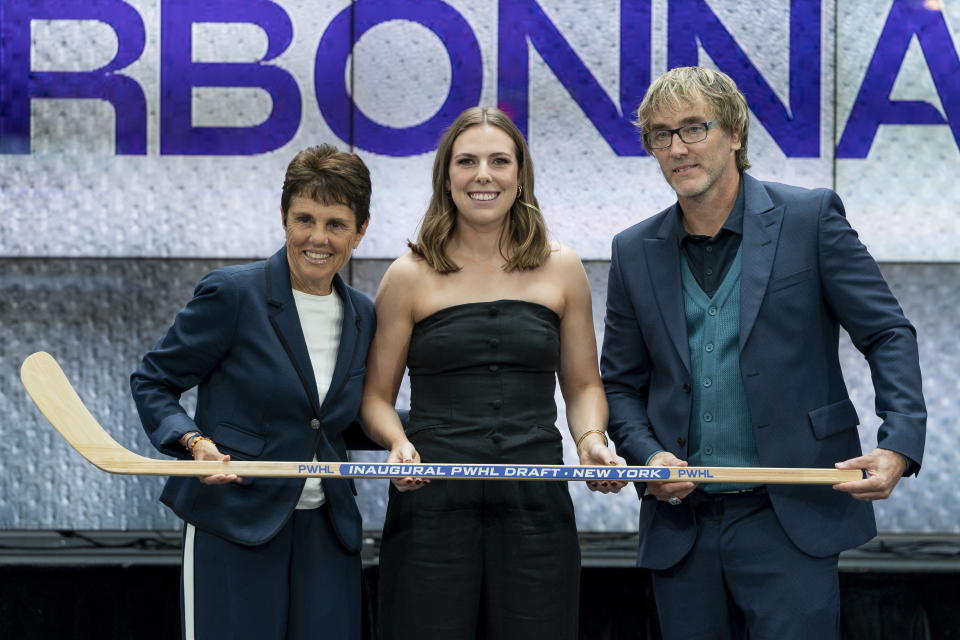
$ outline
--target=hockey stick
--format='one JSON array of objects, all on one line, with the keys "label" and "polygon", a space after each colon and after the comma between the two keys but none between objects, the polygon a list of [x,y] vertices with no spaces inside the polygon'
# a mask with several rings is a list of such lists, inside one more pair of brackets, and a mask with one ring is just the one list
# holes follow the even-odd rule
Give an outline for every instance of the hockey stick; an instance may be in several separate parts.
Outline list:
[{"label": "hockey stick", "polygon": [[102,470],[117,474],[180,476],[203,476],[217,474],[235,474],[246,477],[402,478],[411,476],[450,479],[570,480],[674,481],[803,484],[834,484],[863,478],[860,470],[784,468],[596,466],[428,463],[408,464],[356,462],[235,461],[225,462],[161,460],[139,455],[125,448],[111,437],[89,412],[54,358],[45,352],[37,352],[27,357],[21,368],[21,380],[32,400],[52,425],[80,455]]}]

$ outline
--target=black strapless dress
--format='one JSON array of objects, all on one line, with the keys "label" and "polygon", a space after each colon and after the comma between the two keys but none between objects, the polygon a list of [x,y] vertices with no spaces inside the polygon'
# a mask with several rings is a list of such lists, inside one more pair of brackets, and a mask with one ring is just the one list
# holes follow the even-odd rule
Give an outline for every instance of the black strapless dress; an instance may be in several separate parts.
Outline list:
[{"label": "black strapless dress", "polygon": [[[383,640],[430,637],[440,640],[576,638],[580,557],[574,514],[566,483],[545,481],[435,481],[414,492],[391,492],[384,528],[380,562],[379,628]],[[562,463],[562,439],[556,427],[555,384],[560,352],[559,317],[547,307],[524,301],[506,300],[459,305],[438,311],[415,325],[407,361],[411,383],[411,410],[407,434],[425,462]]]}]

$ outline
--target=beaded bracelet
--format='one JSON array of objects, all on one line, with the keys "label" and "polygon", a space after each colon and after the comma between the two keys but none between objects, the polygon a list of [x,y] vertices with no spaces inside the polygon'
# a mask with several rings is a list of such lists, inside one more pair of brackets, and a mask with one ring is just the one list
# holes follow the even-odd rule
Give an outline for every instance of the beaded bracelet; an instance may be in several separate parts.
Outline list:
[{"label": "beaded bracelet", "polygon": [[603,430],[596,429],[592,429],[585,432],[578,438],[576,442],[576,447],[578,451],[582,442],[586,437],[592,433],[597,433],[603,438],[604,442],[604,446],[608,446],[609,444],[608,438]]},{"label": "beaded bracelet", "polygon": [[196,445],[201,441],[206,441],[212,443],[214,442],[209,437],[203,436],[198,433],[191,438],[188,443],[188,448],[192,455],[194,454],[194,450]]}]

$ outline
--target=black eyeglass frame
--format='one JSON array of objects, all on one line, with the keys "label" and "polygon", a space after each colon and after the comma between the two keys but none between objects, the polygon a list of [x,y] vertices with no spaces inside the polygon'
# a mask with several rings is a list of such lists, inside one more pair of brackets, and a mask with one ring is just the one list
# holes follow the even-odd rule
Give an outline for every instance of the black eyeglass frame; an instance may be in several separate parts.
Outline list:
[{"label": "black eyeglass frame", "polygon": [[[707,139],[709,130],[718,125],[717,120],[712,120],[714,121],[689,123],[680,127],[672,129],[657,129],[644,134],[644,141],[646,148],[653,150],[659,150],[669,148],[673,142],[673,135],[677,135],[684,144],[695,144],[703,141]],[[703,126],[705,129],[704,137],[695,141],[687,141],[681,133],[682,130],[692,126]],[[650,143],[650,135],[655,133],[668,132],[671,134],[668,142],[665,146],[655,147]]]}]

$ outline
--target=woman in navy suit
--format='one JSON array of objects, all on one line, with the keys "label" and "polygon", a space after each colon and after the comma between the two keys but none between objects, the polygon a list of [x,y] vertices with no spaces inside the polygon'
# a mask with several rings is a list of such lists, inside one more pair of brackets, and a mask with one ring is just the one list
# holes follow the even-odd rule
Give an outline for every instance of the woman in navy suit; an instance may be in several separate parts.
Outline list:
[{"label": "woman in navy suit", "polygon": [[[323,144],[300,152],[288,165],[281,197],[281,215],[286,244],[268,260],[215,270],[203,278],[169,330],[131,376],[132,391],[146,432],[157,449],[176,458],[207,460],[345,460],[344,430],[357,419],[366,357],[375,324],[372,301],[345,284],[337,273],[348,261],[367,229],[371,187],[368,169],[359,157]],[[352,480],[251,478],[223,474],[201,478],[174,477],[167,481],[160,500],[185,521],[182,597],[184,639],[298,640],[304,638],[359,639],[361,521]],[[192,419],[178,403],[182,392],[198,386],[197,411]]]}]

